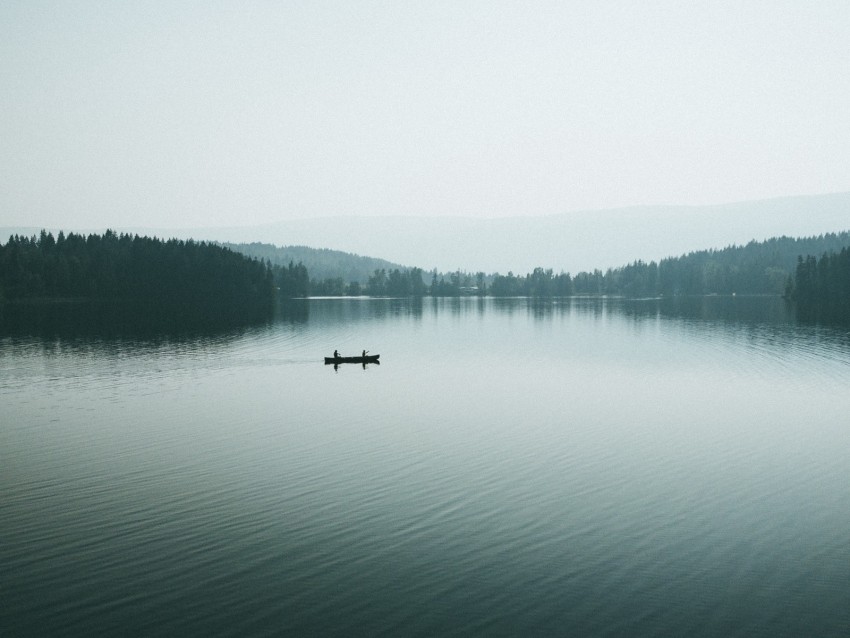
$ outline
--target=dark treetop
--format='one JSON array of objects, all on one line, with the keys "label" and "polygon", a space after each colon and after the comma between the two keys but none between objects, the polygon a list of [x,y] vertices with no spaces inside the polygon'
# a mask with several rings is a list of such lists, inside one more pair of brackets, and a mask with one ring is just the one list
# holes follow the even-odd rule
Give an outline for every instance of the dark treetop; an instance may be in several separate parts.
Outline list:
[{"label": "dark treetop", "polygon": [[216,245],[200,242],[133,236],[108,230],[103,235],[53,234],[42,231],[39,237],[12,236],[5,245],[0,246],[0,302],[83,299],[100,302],[131,304],[136,313],[179,320],[204,317],[217,321],[242,321],[255,319],[270,313],[274,294],[272,271],[269,265]]},{"label": "dark treetop", "polygon": [[846,247],[837,252],[824,253],[820,259],[810,255],[805,258],[799,257],[793,282],[789,282],[788,296],[795,301],[798,313],[803,318],[820,319],[850,323],[850,250]]}]

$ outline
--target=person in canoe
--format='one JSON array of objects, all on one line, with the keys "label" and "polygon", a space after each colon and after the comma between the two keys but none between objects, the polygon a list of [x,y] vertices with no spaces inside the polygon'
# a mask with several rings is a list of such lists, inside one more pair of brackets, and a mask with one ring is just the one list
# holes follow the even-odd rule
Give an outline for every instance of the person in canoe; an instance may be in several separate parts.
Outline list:
[{"label": "person in canoe", "polygon": [[339,351],[335,349],[333,355],[334,359],[336,359],[340,358],[340,356],[338,352]]}]

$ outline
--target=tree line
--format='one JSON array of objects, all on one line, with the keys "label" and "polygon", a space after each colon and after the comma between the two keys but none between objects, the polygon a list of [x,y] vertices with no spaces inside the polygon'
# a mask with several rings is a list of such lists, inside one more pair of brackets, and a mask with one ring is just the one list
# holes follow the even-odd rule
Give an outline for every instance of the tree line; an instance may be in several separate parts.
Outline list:
[{"label": "tree line", "polygon": [[805,318],[850,321],[850,249],[844,247],[840,251],[824,253],[820,259],[810,255],[805,258],[799,256],[794,278],[788,284],[787,296],[795,302],[798,314]]},{"label": "tree line", "polygon": [[0,300],[13,301],[48,299],[80,299],[131,304],[135,312],[175,319],[205,319],[230,322],[256,318],[270,314],[274,297],[273,273],[269,264],[247,257],[212,243],[142,237],[107,230],[103,235],[91,234],[87,235],[59,232],[57,236],[44,231],[37,237],[12,236],[5,245],[0,245]]},{"label": "tree line", "polygon": [[835,252],[850,244],[850,231],[803,238],[782,237],[719,249],[694,251],[680,256],[647,262],[639,260],[617,268],[579,272],[573,275],[539,267],[524,275],[458,271],[442,275],[435,269],[430,274],[430,285],[420,281],[423,272],[419,269],[399,270],[375,270],[365,287],[349,288],[338,279],[333,286],[323,286],[323,294],[361,294],[396,296],[417,295],[449,296],[472,295],[487,295],[499,297],[524,296],[543,298],[576,295],[615,295],[629,298],[745,294],[781,295],[785,292],[789,279],[793,278],[798,258],[802,254]]},{"label": "tree line", "polygon": [[[435,269],[428,273],[417,267],[410,268],[377,268],[368,276],[364,285],[356,280],[346,282],[342,277],[331,277],[320,280],[313,280],[305,275],[300,290],[307,291],[303,296],[355,296],[360,295],[398,297],[481,295],[486,294],[487,288],[486,277],[483,272],[471,274],[459,270],[448,274],[441,274]],[[304,266],[290,263],[286,270],[287,274],[295,269]],[[286,277],[281,277],[279,285],[283,295]],[[426,283],[430,274],[430,285]]]},{"label": "tree line", "polygon": [[795,275],[798,257],[804,254],[819,254],[838,251],[850,244],[850,231],[805,238],[782,237],[719,249],[695,251],[681,256],[646,262],[641,260],[616,268],[579,272],[574,275],[540,267],[525,275],[458,271],[440,274],[436,269],[427,273],[418,268],[376,268],[362,285],[357,281],[346,281],[340,276],[312,281],[304,265],[291,263],[286,267],[275,267],[276,278],[282,294],[292,296],[335,296],[364,294],[374,296],[437,296],[486,295],[499,297],[524,296],[544,298],[577,295],[616,295],[630,298],[745,294],[782,295]]},{"label": "tree line", "polygon": [[[197,311],[234,317],[265,312],[270,306],[276,289],[282,298],[317,296],[366,295],[375,296],[453,296],[470,295],[550,297],[596,294],[644,297],[720,294],[791,294],[803,306],[843,289],[837,281],[850,239],[849,231],[799,239],[784,237],[716,250],[704,250],[651,262],[637,261],[621,267],[570,274],[540,267],[525,275],[457,271],[449,273],[402,267],[375,267],[364,281],[348,280],[339,275],[316,280],[301,261],[285,264],[249,257],[213,243],[139,237],[107,231],[104,235],[51,234],[43,231],[39,237],[12,236],[0,249],[0,299],[55,298],[121,299],[144,302],[147,312]],[[820,260],[802,254],[824,254]]]},{"label": "tree line", "polygon": [[710,294],[784,294],[789,278],[794,276],[799,255],[837,251],[850,244],[850,231],[805,238],[774,238],[761,242],[752,241],[743,246],[731,246],[721,249],[696,251],[681,256],[646,262],[639,260],[621,267],[578,273],[572,276],[538,268],[526,276],[495,275],[490,289],[491,296],[558,296],[598,294],[615,295],[636,298],[643,297],[705,295]]}]

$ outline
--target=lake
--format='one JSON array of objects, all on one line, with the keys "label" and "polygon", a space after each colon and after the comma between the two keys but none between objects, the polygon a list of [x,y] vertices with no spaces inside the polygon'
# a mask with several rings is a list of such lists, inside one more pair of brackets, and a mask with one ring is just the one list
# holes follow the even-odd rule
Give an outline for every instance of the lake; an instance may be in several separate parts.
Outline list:
[{"label": "lake", "polygon": [[[663,301],[482,299],[317,299],[295,302],[264,326],[174,334],[47,323],[16,325],[0,341],[0,636],[353,636],[579,635],[584,636],[847,636],[850,626],[850,330],[797,323],[779,298],[713,298]],[[335,348],[344,354],[381,353],[381,365],[323,365]]]}]

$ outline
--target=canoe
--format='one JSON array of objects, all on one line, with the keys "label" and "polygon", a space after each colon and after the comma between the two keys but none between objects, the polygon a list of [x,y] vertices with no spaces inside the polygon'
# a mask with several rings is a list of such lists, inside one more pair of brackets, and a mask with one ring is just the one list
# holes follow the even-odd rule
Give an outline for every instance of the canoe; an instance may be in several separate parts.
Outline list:
[{"label": "canoe", "polygon": [[325,357],[324,360],[325,364],[355,363],[379,363],[379,359],[380,355],[366,355],[368,356],[335,357]]}]

